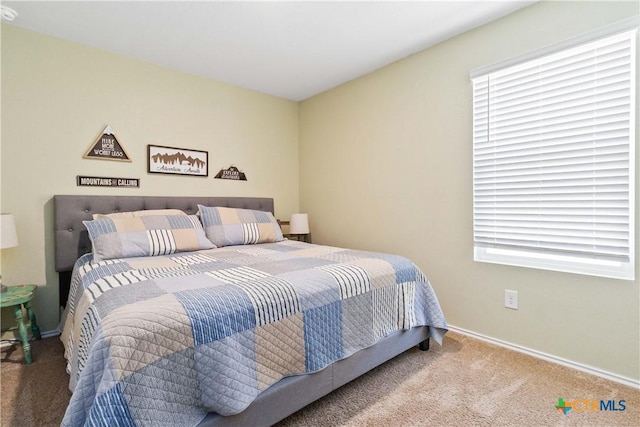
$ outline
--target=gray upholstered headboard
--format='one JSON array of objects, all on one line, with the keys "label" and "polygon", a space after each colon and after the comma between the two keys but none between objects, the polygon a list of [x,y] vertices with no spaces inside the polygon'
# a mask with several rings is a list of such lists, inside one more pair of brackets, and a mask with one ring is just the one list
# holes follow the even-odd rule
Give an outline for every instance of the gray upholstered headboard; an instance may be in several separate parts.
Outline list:
[{"label": "gray upholstered headboard", "polygon": [[96,213],[107,213],[133,211],[153,209],[180,209],[190,214],[195,214],[198,210],[198,205],[242,208],[274,212],[274,203],[273,198],[235,197],[135,196],[98,196],[76,195],[55,195],[54,200],[55,222],[54,228],[55,238],[55,263],[56,271],[60,272],[71,271],[78,257],[90,251],[90,243],[87,231],[82,221],[92,219],[92,215]]}]

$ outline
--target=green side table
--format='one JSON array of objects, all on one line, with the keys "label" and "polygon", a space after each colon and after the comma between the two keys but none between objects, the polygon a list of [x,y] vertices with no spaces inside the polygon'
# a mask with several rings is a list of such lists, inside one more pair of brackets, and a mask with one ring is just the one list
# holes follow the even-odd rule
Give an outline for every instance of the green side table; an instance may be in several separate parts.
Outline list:
[{"label": "green side table", "polygon": [[[0,293],[0,308],[13,307],[17,322],[17,327],[3,329],[1,332],[18,329],[23,346],[23,351],[26,363],[32,364],[31,347],[28,340],[27,327],[30,326],[33,336],[38,339],[42,338],[36,321],[36,317],[31,307],[31,300],[36,289],[36,285],[21,285],[19,286],[8,286],[6,292]],[[26,311],[28,319],[26,322],[23,315],[23,306]]]}]

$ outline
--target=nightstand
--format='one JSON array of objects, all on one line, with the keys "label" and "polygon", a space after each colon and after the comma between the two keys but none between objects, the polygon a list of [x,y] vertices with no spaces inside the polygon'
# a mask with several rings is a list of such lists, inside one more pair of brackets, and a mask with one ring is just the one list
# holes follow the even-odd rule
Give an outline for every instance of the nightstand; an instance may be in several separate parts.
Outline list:
[{"label": "nightstand", "polygon": [[[1,332],[18,329],[23,347],[23,352],[27,365],[32,363],[31,349],[28,338],[27,327],[30,327],[32,333],[35,338],[40,339],[41,335],[36,320],[35,314],[31,307],[31,300],[36,289],[36,285],[22,285],[18,286],[8,286],[6,292],[0,293],[0,308],[13,307],[18,326],[12,328],[4,329]],[[23,310],[23,306],[27,314],[27,320],[24,319]]]},{"label": "nightstand", "polygon": [[[284,233],[283,231],[283,237],[288,239],[293,240],[301,241],[307,243],[312,243],[311,238],[311,233],[298,234],[288,233]],[[282,227],[283,226],[290,226],[290,221],[285,221],[277,220],[278,224]]]},{"label": "nightstand", "polygon": [[312,243],[311,240],[311,234],[309,233],[307,234],[283,234],[283,237],[287,238],[291,240],[295,240],[307,243]]}]

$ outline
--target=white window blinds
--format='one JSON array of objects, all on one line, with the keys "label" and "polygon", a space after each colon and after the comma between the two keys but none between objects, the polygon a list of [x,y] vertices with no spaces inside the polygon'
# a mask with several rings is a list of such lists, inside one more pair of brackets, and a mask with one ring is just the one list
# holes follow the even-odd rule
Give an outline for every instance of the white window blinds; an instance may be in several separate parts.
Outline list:
[{"label": "white window blinds", "polygon": [[635,93],[635,49],[636,31],[633,30],[571,48],[483,75],[473,77],[473,147],[474,243],[476,260],[537,267],[622,278],[633,279],[633,201]]}]

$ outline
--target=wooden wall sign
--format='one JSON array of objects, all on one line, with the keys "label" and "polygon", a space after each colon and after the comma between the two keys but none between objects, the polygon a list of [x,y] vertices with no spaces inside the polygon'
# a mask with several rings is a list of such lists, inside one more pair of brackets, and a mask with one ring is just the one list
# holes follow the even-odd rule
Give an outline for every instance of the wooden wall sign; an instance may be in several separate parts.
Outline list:
[{"label": "wooden wall sign", "polygon": [[218,173],[214,178],[222,179],[247,181],[247,177],[246,177],[245,173],[241,172],[236,166],[231,166],[227,169],[221,169]]},{"label": "wooden wall sign", "polygon": [[130,178],[108,177],[79,176],[77,177],[77,186],[86,186],[109,187],[117,187],[138,188],[140,185],[140,178]]},{"label": "wooden wall sign", "polygon": [[152,145],[148,145],[148,153],[147,155],[148,173],[154,173],[188,175],[208,177],[208,152],[199,150],[160,146]]},{"label": "wooden wall sign", "polygon": [[107,125],[102,133],[90,147],[83,157],[84,158],[92,159],[111,160],[132,162],[131,160],[115,136],[110,126]]}]

